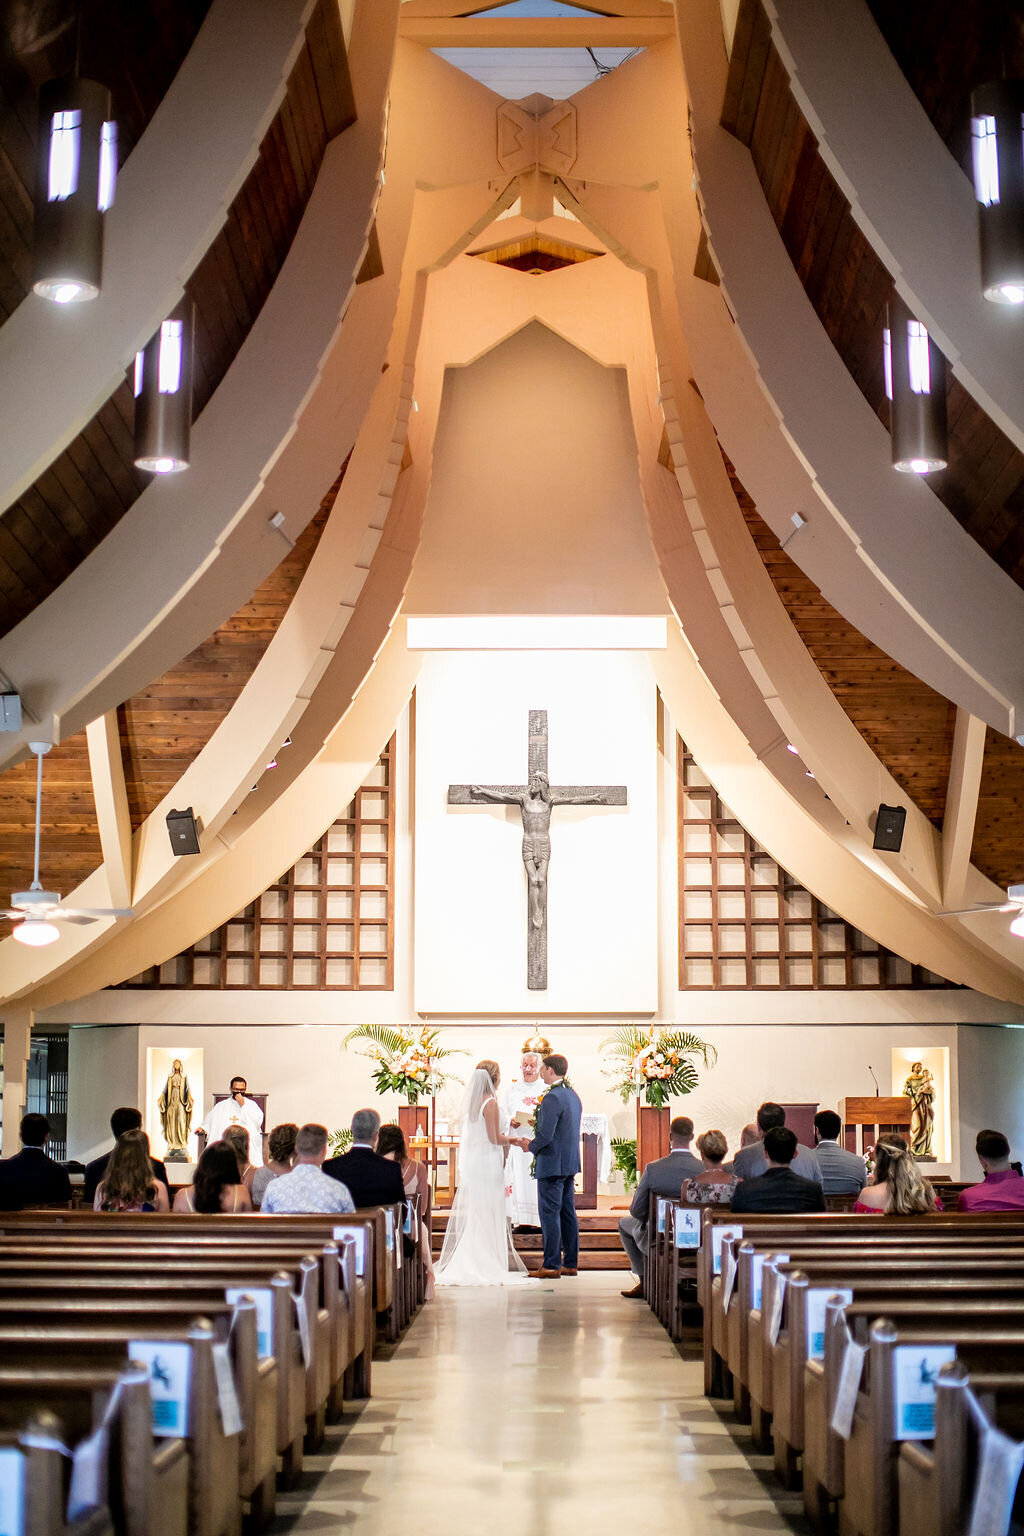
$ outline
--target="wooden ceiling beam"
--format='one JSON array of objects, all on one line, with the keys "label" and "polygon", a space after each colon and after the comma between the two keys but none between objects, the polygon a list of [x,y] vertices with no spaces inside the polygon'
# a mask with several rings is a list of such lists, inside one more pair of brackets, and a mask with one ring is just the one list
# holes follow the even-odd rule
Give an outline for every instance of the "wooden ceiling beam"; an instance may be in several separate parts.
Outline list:
[{"label": "wooden ceiling beam", "polygon": [[429,48],[629,48],[650,46],[675,36],[675,23],[670,14],[621,17],[608,16],[569,18],[472,17],[432,18],[405,15],[405,7],[399,23],[400,36]]},{"label": "wooden ceiling beam", "polygon": [[942,832],[943,903],[947,910],[965,905],[967,880],[970,867],[983,764],[986,729],[984,722],[963,709],[957,708]]},{"label": "wooden ceiling beam", "polygon": [[[401,18],[417,18],[435,20],[474,16],[497,9],[501,5],[511,5],[515,0],[403,0]],[[563,0],[564,4],[576,9],[611,17],[663,17],[671,15],[670,0]]]},{"label": "wooden ceiling beam", "polygon": [[132,905],[132,833],[117,712],[112,709],[86,726],[86,734],[94,800],[104,866],[107,876],[112,906],[122,908]]}]

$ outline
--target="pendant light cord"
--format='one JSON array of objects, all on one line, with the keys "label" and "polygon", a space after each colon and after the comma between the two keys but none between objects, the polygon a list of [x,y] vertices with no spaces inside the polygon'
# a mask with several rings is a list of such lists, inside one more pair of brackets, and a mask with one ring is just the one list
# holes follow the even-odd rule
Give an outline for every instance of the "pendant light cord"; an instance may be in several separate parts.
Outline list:
[{"label": "pendant light cord", "polygon": [[42,889],[39,875],[40,857],[41,809],[42,775],[43,767],[43,753],[37,753],[36,813],[34,857],[34,876],[31,889]]}]

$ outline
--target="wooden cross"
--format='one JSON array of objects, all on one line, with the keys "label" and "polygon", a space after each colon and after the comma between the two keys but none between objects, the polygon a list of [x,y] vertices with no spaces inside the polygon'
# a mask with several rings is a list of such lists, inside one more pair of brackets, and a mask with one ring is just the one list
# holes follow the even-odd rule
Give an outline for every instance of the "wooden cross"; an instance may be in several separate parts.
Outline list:
[{"label": "wooden cross", "polygon": [[528,757],[528,780],[527,784],[483,785],[449,785],[448,805],[516,804],[520,807],[523,823],[523,861],[528,883],[528,942],[527,951],[528,989],[544,991],[547,987],[547,874],[550,857],[550,821],[552,808],[557,805],[588,805],[623,806],[627,804],[627,791],[624,785],[584,786],[551,786],[548,781],[548,730],[546,710],[530,710],[529,715]]}]

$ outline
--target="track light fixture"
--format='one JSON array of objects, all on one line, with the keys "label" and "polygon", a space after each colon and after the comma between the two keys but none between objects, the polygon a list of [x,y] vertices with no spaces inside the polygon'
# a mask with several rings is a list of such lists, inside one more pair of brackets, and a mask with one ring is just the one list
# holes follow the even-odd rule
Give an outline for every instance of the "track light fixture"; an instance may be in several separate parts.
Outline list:
[{"label": "track light fixture", "polygon": [[194,305],[186,299],[161,326],[144,349],[136,355],[134,368],[135,421],[134,428],[134,462],[136,467],[158,474],[176,473],[188,469],[192,400]]},{"label": "track light fixture", "polygon": [[111,97],[107,87],[94,81],[71,77],[46,83],[40,90],[32,281],[34,292],[61,305],[95,299],[101,289],[104,213],[113,204],[117,167],[117,128],[111,117]]},{"label": "track light fixture", "polygon": [[887,307],[886,327],[883,334],[885,382],[886,393],[891,403],[890,416],[893,468],[903,472],[922,474],[945,468],[948,461],[945,360],[922,323],[917,320],[899,295],[894,294]]},{"label": "track light fixture", "polygon": [[971,121],[973,172],[978,211],[982,289],[985,299],[995,303],[1015,305],[1024,303],[1024,80],[999,80],[976,88],[971,95]]}]

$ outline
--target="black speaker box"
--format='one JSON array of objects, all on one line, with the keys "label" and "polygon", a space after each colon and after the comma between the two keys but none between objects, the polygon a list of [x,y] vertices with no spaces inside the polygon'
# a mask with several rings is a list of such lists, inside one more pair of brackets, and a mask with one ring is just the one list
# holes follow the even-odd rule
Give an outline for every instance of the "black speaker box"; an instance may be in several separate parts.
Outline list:
[{"label": "black speaker box", "polygon": [[877,813],[873,839],[873,849],[898,852],[901,847],[906,818],[906,811],[904,807],[880,804]]},{"label": "black speaker box", "polygon": [[177,856],[191,855],[200,853],[198,829],[192,808],[188,807],[184,810],[172,810],[167,813],[166,820],[172,851]]}]

